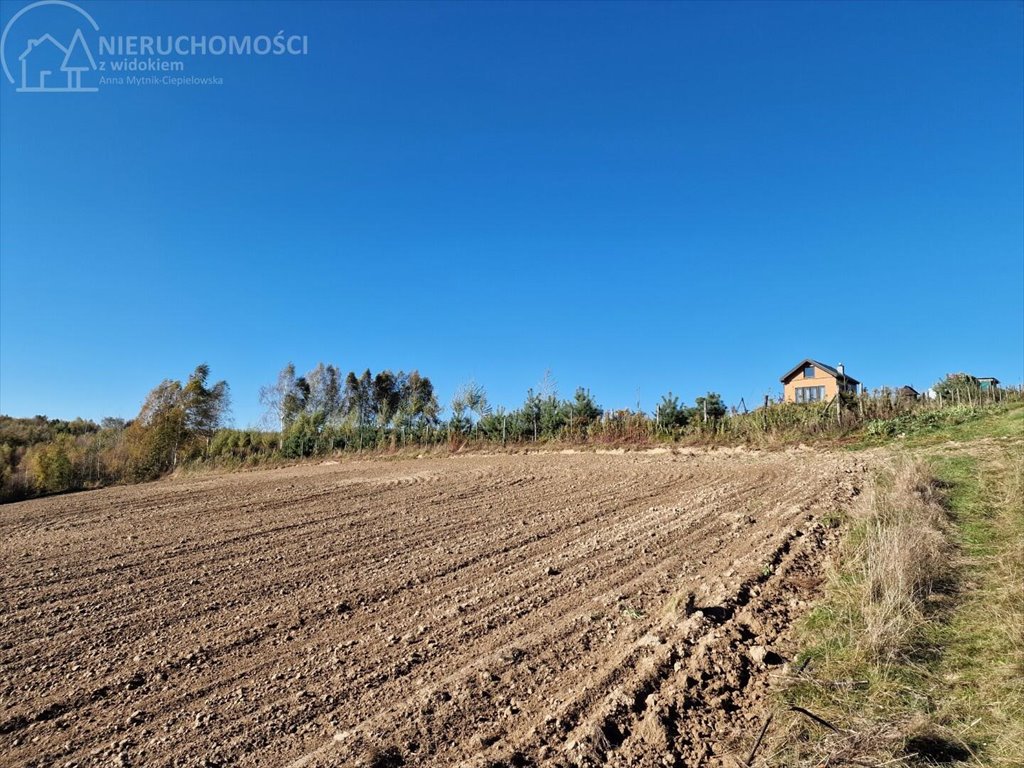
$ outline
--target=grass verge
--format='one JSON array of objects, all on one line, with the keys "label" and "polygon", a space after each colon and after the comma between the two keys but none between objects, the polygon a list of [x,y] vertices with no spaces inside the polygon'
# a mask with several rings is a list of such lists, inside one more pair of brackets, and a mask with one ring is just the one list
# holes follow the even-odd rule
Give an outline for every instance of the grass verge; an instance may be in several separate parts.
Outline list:
[{"label": "grass verge", "polygon": [[1024,438],[1019,408],[992,422],[988,430],[933,439],[886,456],[873,494],[866,494],[861,511],[848,519],[844,547],[829,576],[825,596],[802,623],[799,638],[804,647],[782,694],[785,717],[777,717],[773,738],[756,762],[766,765],[896,765],[950,764],[1024,767]]}]

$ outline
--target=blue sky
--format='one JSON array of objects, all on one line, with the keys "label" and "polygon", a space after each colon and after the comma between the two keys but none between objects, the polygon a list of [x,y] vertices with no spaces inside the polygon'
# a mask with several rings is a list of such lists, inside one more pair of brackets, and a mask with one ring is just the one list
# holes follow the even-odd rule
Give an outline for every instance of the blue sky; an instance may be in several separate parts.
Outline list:
[{"label": "blue sky", "polygon": [[[779,390],[778,377],[806,355],[837,364],[867,384],[927,386],[948,371],[964,370],[1018,384],[1024,377],[1024,12],[1022,3],[357,4],[284,2],[83,2],[104,35],[306,35],[308,55],[187,56],[185,75],[220,77],[222,85],[104,85],[92,94],[24,94],[0,80],[0,413],[73,417],[131,416],[160,378],[182,378],[201,360],[232,385],[236,425],[258,420],[257,391],[290,359],[303,371],[323,359],[347,369],[417,369],[432,378],[444,401],[469,377],[485,384],[493,402],[515,407],[550,368],[564,395],[585,384],[605,407],[652,406],[668,389],[688,400],[709,389],[749,404]],[[79,16],[58,6],[35,9],[12,26],[6,57],[18,65],[14,42],[50,29],[69,38]],[[25,4],[2,1],[0,20],[6,24]]]}]

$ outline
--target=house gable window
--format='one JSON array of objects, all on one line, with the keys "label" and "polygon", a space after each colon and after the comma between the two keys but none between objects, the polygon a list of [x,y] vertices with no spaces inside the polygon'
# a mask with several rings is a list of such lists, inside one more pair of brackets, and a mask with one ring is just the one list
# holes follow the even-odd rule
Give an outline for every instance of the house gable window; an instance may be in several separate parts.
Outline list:
[{"label": "house gable window", "polygon": [[815,370],[814,366],[806,366],[803,370],[803,374],[804,378],[815,378]]},{"label": "house gable window", "polygon": [[810,403],[822,401],[825,397],[825,386],[818,386],[816,387],[797,387],[795,390],[795,399],[797,403]]}]

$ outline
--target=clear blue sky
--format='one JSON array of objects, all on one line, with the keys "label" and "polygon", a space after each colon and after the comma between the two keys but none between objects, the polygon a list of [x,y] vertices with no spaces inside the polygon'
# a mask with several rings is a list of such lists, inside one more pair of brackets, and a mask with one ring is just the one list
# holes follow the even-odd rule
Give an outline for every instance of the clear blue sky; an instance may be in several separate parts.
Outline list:
[{"label": "clear blue sky", "polygon": [[[303,371],[322,359],[347,369],[418,369],[433,379],[443,401],[471,376],[486,386],[493,402],[515,407],[550,368],[564,395],[585,384],[605,407],[652,406],[668,389],[688,400],[709,389],[749,404],[779,390],[778,377],[805,356],[839,364],[870,386],[932,383],[947,371],[965,370],[1019,384],[1024,374],[1024,12],[1021,2],[594,4],[199,2],[118,3],[81,1],[106,35],[308,35],[308,55],[192,57],[186,74],[220,76],[222,86],[104,86],[95,94],[20,94],[4,79],[0,86],[0,411],[18,416],[133,416],[149,388],[165,377],[182,378],[201,360],[232,385],[236,425],[258,420],[257,391],[290,359]],[[0,23],[25,5],[3,0]]]}]

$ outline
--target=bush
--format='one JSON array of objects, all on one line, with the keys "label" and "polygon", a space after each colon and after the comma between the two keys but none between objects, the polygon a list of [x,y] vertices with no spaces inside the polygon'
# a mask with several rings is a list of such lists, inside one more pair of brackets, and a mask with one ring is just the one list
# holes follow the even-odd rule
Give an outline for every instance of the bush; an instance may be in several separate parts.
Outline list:
[{"label": "bush", "polygon": [[283,452],[285,456],[295,458],[311,456],[318,451],[321,432],[323,428],[325,419],[322,414],[304,412],[299,414],[284,432],[282,438]]},{"label": "bush", "polygon": [[868,436],[889,437],[900,435],[908,435],[932,431],[963,423],[982,414],[981,408],[963,405],[958,405],[941,409],[908,413],[888,419],[875,419],[868,422],[865,429]]}]

